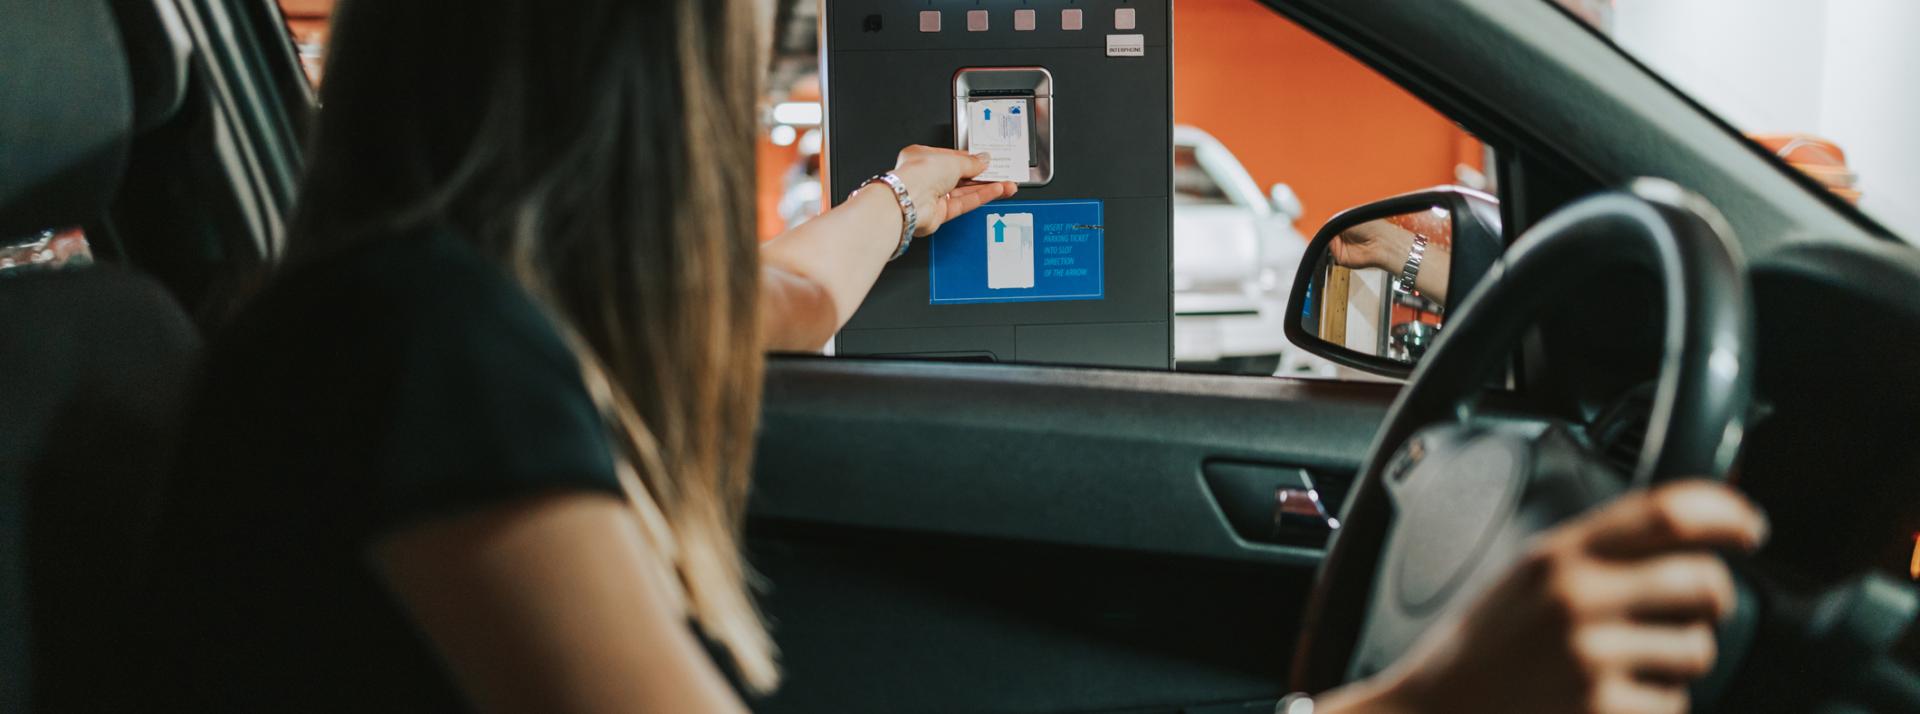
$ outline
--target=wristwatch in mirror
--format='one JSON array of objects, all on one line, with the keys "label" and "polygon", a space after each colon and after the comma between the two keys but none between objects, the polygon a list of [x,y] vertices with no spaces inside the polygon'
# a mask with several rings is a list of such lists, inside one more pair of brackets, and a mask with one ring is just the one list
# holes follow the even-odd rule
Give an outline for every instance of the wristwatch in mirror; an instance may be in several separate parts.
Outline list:
[{"label": "wristwatch in mirror", "polygon": [[1408,256],[1404,265],[1397,287],[1401,292],[1409,294],[1417,294],[1415,288],[1417,276],[1419,274],[1429,240],[1424,234],[1414,233]]}]

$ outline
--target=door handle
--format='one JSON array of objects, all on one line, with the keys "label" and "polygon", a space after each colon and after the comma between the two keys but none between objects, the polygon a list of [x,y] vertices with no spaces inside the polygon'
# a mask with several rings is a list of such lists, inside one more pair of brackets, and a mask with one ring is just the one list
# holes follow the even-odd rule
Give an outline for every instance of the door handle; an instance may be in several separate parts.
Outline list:
[{"label": "door handle", "polygon": [[1325,502],[1307,471],[1300,467],[1240,462],[1208,461],[1201,467],[1209,491],[1233,530],[1246,540],[1272,544],[1321,546],[1338,526],[1330,505]]},{"label": "door handle", "polygon": [[1278,488],[1275,493],[1275,501],[1272,520],[1275,528],[1283,532],[1290,530],[1324,535],[1339,528],[1339,521],[1326,508],[1317,490],[1309,486],[1305,488]]}]

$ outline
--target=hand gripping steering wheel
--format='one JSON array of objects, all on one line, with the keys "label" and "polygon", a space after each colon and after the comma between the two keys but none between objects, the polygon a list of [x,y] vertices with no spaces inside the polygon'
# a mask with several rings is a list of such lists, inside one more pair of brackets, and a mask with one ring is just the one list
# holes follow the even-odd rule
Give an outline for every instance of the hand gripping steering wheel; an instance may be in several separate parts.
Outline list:
[{"label": "hand gripping steering wheel", "polygon": [[[1667,182],[1641,179],[1629,189],[1585,198],[1551,215],[1518,241],[1454,313],[1391,408],[1367,455],[1315,584],[1294,663],[1293,688],[1314,693],[1373,674],[1393,662],[1458,599],[1472,596],[1509,566],[1530,536],[1631,489],[1682,476],[1723,477],[1738,453],[1751,394],[1752,305],[1743,259],[1718,215],[1700,199]],[[1651,268],[1665,299],[1662,353],[1647,429],[1630,477],[1607,465],[1571,424],[1552,420],[1495,419],[1476,413],[1475,402],[1490,378],[1499,378],[1530,327],[1552,307],[1576,296],[1577,278],[1638,267]]]}]

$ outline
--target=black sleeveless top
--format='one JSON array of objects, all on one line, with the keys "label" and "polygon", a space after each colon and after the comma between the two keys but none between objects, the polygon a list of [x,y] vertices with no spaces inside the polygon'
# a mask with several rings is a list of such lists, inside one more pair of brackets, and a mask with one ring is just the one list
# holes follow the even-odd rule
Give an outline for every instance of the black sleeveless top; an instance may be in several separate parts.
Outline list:
[{"label": "black sleeveless top", "polygon": [[286,275],[257,297],[214,342],[179,471],[166,496],[153,566],[155,708],[186,711],[448,711],[468,708],[448,670],[374,571],[368,549],[379,537],[424,521],[542,494],[580,490],[624,497],[615,473],[608,433],[582,382],[575,359],[546,315],[513,281],[456,237],[440,232],[379,240]]}]

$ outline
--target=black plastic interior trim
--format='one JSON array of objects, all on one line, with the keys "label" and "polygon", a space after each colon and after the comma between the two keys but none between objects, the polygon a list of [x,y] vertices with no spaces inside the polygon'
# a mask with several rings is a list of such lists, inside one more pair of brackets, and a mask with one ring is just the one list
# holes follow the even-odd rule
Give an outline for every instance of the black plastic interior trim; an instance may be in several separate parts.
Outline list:
[{"label": "black plastic interior trim", "polygon": [[1236,535],[1206,487],[1200,466],[1213,458],[1311,468],[1316,475],[1353,472],[1399,385],[1034,366],[784,357],[769,360],[752,517],[1095,547],[1206,558],[1312,566],[1319,549],[1249,542]]},{"label": "black plastic interior trim", "polygon": [[758,714],[873,712],[1048,712],[1086,714],[1219,714],[1234,702],[1264,701],[1267,712],[1284,690],[1291,640],[1312,571],[1301,567],[1170,556],[1104,549],[761,519],[747,529],[748,557],[767,585],[760,602],[781,648],[785,678],[779,692],[752,704]]}]

